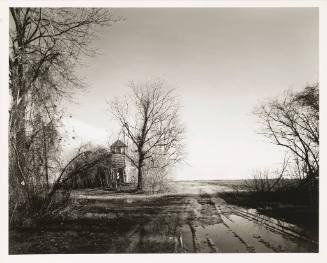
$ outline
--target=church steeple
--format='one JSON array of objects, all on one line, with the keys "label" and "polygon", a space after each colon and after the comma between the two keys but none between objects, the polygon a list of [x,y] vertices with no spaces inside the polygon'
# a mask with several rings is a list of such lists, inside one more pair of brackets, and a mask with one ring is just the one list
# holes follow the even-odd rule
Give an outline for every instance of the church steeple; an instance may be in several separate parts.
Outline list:
[{"label": "church steeple", "polygon": [[110,147],[111,152],[113,153],[120,154],[124,154],[125,152],[125,148],[127,147],[122,141],[118,139],[118,140],[115,141]]}]

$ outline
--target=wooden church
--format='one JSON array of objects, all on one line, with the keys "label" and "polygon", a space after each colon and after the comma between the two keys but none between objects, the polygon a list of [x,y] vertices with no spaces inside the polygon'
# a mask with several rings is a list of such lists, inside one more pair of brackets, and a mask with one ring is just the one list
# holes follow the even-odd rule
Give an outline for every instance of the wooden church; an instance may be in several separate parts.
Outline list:
[{"label": "wooden church", "polygon": [[[126,172],[126,163],[125,152],[127,147],[122,141],[118,139],[110,146],[110,150],[106,149],[100,149],[95,152],[91,153],[88,159],[84,159],[80,160],[75,163],[75,170],[78,171],[76,176],[71,176],[70,180],[67,181],[68,185],[67,186],[71,188],[84,188],[101,187],[113,189],[117,189],[117,188],[128,184],[128,180]],[[86,169],[80,170],[79,167],[82,167],[86,163],[92,163],[92,165]]]},{"label": "wooden church", "polygon": [[117,183],[126,183],[126,166],[125,151],[127,146],[120,140],[118,138],[110,147],[109,161],[110,163],[109,180],[112,181],[117,181]]}]

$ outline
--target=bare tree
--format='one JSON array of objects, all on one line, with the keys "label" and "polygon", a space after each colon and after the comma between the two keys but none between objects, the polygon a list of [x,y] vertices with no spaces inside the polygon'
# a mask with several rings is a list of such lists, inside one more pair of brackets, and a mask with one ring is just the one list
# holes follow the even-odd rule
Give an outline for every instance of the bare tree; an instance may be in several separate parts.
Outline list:
[{"label": "bare tree", "polygon": [[131,82],[130,87],[133,93],[130,97],[123,100],[116,100],[111,103],[111,109],[114,116],[119,122],[122,127],[122,131],[132,144],[129,147],[129,152],[126,152],[126,156],[131,163],[137,170],[137,176],[138,180],[137,189],[142,191],[143,187],[143,170],[149,167],[163,169],[170,167],[182,160],[184,156],[183,147],[184,149],[183,140],[184,129],[180,123],[178,115],[180,108],[174,89],[166,89],[163,81],[153,81],[151,82],[137,83]]},{"label": "bare tree", "polygon": [[167,160],[165,160],[165,156],[160,155],[155,152],[153,152],[153,157],[151,157],[149,162],[147,162],[143,170],[144,176],[143,181],[145,186],[151,189],[152,193],[158,192],[162,192],[166,191],[169,187],[169,181],[172,170],[173,167],[165,165],[167,164]]},{"label": "bare tree", "polygon": [[266,169],[264,170],[258,170],[254,171],[251,179],[249,180],[245,180],[243,184],[243,185],[248,191],[260,193],[267,192],[280,191],[284,186],[285,188],[285,177],[287,177],[288,173],[287,169],[288,167],[289,161],[289,157],[285,155],[283,162],[282,167],[280,170],[278,169],[274,171],[270,171]]},{"label": "bare tree", "polygon": [[110,25],[114,20],[107,9],[50,8],[10,8],[10,52],[9,56],[10,72],[10,86],[11,101],[9,125],[10,164],[9,175],[11,199],[26,205],[30,208],[35,204],[34,200],[51,192],[50,181],[55,179],[50,177],[59,171],[59,167],[56,165],[60,148],[60,142],[61,138],[57,130],[63,113],[58,106],[63,98],[69,98],[74,90],[84,86],[74,74],[74,67],[82,54],[93,55],[92,48],[89,47],[90,41],[94,38],[95,26]]},{"label": "bare tree", "polygon": [[310,181],[319,176],[319,84],[305,88],[302,92],[296,92],[288,91],[279,99],[274,99],[256,108],[255,112],[256,116],[260,119],[262,126],[260,133],[267,137],[271,142],[288,150],[294,157],[294,162],[297,166],[299,174],[305,173],[305,181]]}]

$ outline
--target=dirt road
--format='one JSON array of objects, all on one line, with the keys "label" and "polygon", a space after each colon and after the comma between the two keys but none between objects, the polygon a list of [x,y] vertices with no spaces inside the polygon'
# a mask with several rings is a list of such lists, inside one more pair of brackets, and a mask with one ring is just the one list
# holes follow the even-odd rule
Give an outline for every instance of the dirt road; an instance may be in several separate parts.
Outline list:
[{"label": "dirt road", "polygon": [[[296,226],[261,215],[255,209],[246,209],[228,204],[218,197],[216,192],[228,190],[225,186],[196,182],[184,182],[176,185],[175,192],[170,194],[149,196],[135,195],[109,195],[96,191],[79,192],[75,193],[75,198],[83,201],[69,212],[73,218],[81,218],[109,223],[105,229],[100,227],[97,231],[73,229],[63,231],[45,230],[43,235],[39,233],[34,241],[33,253],[182,253],[239,252],[317,252],[318,248],[317,242],[310,239],[305,231]],[[29,250],[18,246],[17,242],[18,236],[13,235],[11,248],[17,253],[16,244],[21,252]],[[38,244],[42,239],[43,245],[38,249]],[[31,239],[33,235],[29,234],[24,237]],[[44,246],[49,240],[51,247]]]}]

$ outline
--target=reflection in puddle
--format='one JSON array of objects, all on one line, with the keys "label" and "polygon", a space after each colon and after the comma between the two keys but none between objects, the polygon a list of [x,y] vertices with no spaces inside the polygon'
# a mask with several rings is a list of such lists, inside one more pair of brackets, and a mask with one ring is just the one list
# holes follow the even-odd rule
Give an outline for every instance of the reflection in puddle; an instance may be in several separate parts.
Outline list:
[{"label": "reflection in puddle", "polygon": [[[81,235],[82,231],[77,229],[69,232],[65,231],[52,233],[46,230],[26,237],[29,244],[39,242],[40,250],[56,253],[76,253],[80,250],[84,252],[91,247],[96,253],[193,253],[200,252],[204,253],[263,252],[317,252],[318,245],[303,234],[301,229],[293,225],[261,215],[254,209],[247,210],[239,207],[227,205],[222,200],[205,193],[198,195],[169,196],[138,200],[123,199],[107,200],[90,200],[86,203],[76,207],[70,214],[76,214],[77,218],[87,219],[91,222],[102,222],[107,227],[105,231],[92,232],[87,225],[88,234]],[[21,243],[22,233],[12,234]],[[63,252],[61,244],[65,243],[67,247]],[[35,246],[34,253],[38,253],[37,246]],[[56,241],[54,246],[51,238]],[[26,250],[30,251],[31,248],[22,248]]]},{"label": "reflection in puddle", "polygon": [[203,195],[200,199],[186,198],[183,203],[183,207],[179,206],[175,203],[178,213],[173,213],[166,205],[167,209],[162,210],[151,219],[152,220],[142,227],[141,238],[144,250],[150,250],[144,247],[145,239],[148,245],[153,243],[164,245],[166,249],[171,249],[171,252],[178,252],[180,253],[191,252],[195,253],[230,252],[313,252],[317,250],[317,244],[299,236],[300,228],[287,223],[266,217],[261,215],[254,209],[248,210],[226,205],[216,205],[208,196],[207,200]]}]

